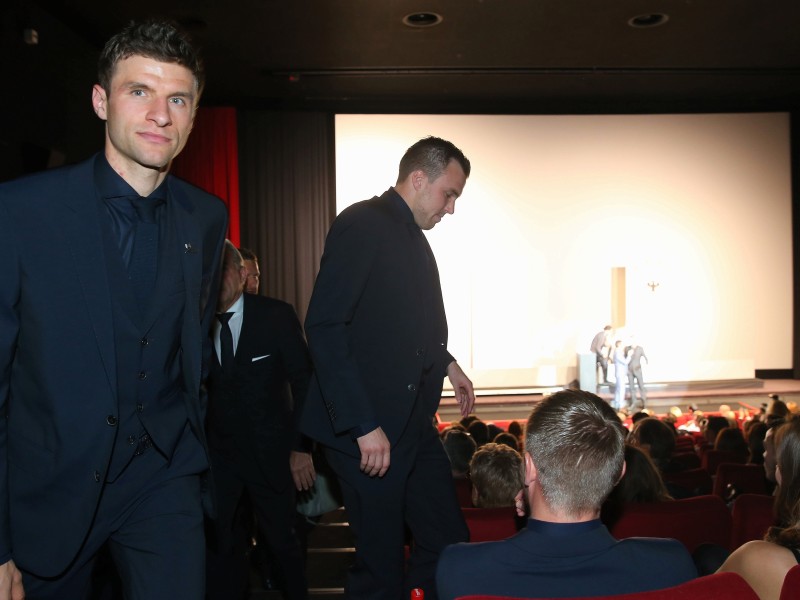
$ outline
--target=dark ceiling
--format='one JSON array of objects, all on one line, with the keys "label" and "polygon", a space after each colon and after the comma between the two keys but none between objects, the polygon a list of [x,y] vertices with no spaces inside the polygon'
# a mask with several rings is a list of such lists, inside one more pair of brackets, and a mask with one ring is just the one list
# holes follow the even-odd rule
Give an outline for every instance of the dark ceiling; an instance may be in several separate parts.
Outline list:
[{"label": "dark ceiling", "polygon": [[[326,110],[345,112],[485,112],[566,113],[791,110],[800,105],[800,2],[796,0],[413,0],[107,0],[11,1],[5,10],[4,36],[15,35],[19,28],[36,28],[40,35],[37,49],[21,48],[20,54],[37,52],[70,67],[98,51],[105,39],[131,18],[165,14],[183,23],[202,45],[209,75],[204,103],[259,107]],[[437,26],[417,30],[403,24],[403,16],[421,12],[439,13],[444,20]],[[663,26],[636,28],[628,23],[634,17],[652,14],[668,16]],[[14,43],[4,41],[6,51]]]}]

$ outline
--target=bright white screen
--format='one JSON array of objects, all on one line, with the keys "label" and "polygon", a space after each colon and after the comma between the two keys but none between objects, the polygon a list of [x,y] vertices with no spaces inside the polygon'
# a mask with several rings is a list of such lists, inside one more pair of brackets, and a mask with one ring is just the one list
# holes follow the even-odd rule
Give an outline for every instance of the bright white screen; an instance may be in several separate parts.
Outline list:
[{"label": "bright white screen", "polygon": [[626,268],[626,313],[616,335],[627,342],[633,336],[647,352],[646,381],[679,381],[752,378],[755,370],[791,368],[792,283],[789,118],[785,113],[767,114],[574,116],[338,115],[336,119],[337,209],[383,192],[396,181],[398,161],[408,146],[421,137],[435,135],[454,141],[472,162],[472,172],[454,213],[427,234],[439,265],[450,331],[450,350],[481,388],[512,388],[563,385],[577,377],[577,353],[585,353],[594,334],[612,320],[612,267]]}]

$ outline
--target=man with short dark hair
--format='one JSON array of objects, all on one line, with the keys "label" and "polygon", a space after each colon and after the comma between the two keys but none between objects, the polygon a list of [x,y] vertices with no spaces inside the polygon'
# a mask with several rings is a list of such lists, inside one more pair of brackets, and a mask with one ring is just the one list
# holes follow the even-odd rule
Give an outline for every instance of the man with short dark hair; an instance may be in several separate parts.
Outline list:
[{"label": "man with short dark hair", "polygon": [[227,220],[224,204],[216,198],[167,174],[174,157],[183,149],[191,130],[204,81],[200,56],[185,35],[168,22],[132,23],[108,42],[99,58],[99,83],[92,89],[92,107],[105,124],[105,151],[76,166],[46,172],[0,186],[0,413],[0,593],[0,598],[77,599],[88,597],[94,557],[106,542],[122,579],[125,597],[134,600],[200,600],[204,597],[203,475],[208,470],[201,385],[219,277],[219,263]]},{"label": "man with short dark hair", "polygon": [[238,249],[242,257],[244,266],[247,272],[247,278],[245,284],[244,292],[251,294],[258,294],[260,282],[260,271],[258,257],[252,250],[243,247]]},{"label": "man with short dark hair", "polygon": [[[531,516],[525,529],[507,540],[475,544],[456,544],[445,549],[439,561],[437,580],[440,600],[450,600],[470,594],[521,597],[578,597],[632,593],[674,586],[696,577],[697,573],[688,551],[677,540],[641,538],[615,540],[599,519],[601,505],[624,472],[624,429],[612,408],[592,393],[576,390],[563,390],[544,399],[534,407],[526,427],[524,485]],[[524,513],[521,499],[517,506],[519,515]]]},{"label": "man with short dark hair", "polygon": [[610,325],[606,325],[603,330],[597,333],[592,340],[590,347],[590,351],[596,355],[596,368],[599,367],[602,374],[602,380],[597,383],[608,383],[608,379],[607,375],[608,369],[608,361],[610,350],[610,339],[612,327]]},{"label": "man with short dark hair", "polygon": [[[339,478],[350,523],[356,537],[356,557],[345,588],[350,599],[407,600],[411,588],[424,588],[427,600],[435,599],[434,572],[439,553],[446,544],[467,539],[468,533],[457,500],[448,462],[433,421],[441,396],[444,375],[449,376],[463,415],[469,414],[474,403],[473,385],[447,350],[447,327],[436,261],[422,230],[432,229],[446,214],[452,214],[470,171],[469,160],[451,143],[439,138],[424,138],[409,148],[401,161],[396,185],[382,195],[350,206],[337,217],[328,234],[320,268],[308,310],[306,330],[315,370],[301,422],[302,431],[324,445],[326,457]],[[404,567],[405,524],[415,536],[407,571]]]}]

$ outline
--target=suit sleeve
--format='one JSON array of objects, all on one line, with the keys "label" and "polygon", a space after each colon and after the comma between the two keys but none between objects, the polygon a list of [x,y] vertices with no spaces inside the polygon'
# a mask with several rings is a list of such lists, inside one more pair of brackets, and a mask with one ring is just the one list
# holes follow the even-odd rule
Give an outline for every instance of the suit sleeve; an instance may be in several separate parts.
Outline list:
[{"label": "suit sleeve", "polygon": [[349,328],[353,320],[358,318],[360,298],[371,276],[385,276],[385,274],[373,273],[374,259],[380,248],[380,236],[375,226],[371,227],[366,214],[344,212],[334,223],[329,233],[306,319],[305,327],[315,371],[325,403],[338,415],[333,423],[335,433],[344,433],[361,424],[378,420],[356,359],[356,348],[351,347]]},{"label": "suit sleeve", "polygon": [[18,304],[20,296],[20,275],[19,258],[11,225],[11,218],[0,196],[0,282],[0,358],[0,487],[0,543],[0,564],[8,562],[12,557],[8,492],[8,437],[7,414],[9,407],[11,370],[15,355],[19,328],[19,319]]},{"label": "suit sleeve", "polygon": [[[308,391],[312,370],[308,349],[299,320],[294,309],[286,303],[277,320],[281,342],[281,355],[291,389],[293,405],[292,410],[294,431],[298,432],[298,420],[300,413],[300,404],[305,401]],[[301,434],[296,433],[293,445],[293,449],[300,451],[309,451],[308,444]]]}]

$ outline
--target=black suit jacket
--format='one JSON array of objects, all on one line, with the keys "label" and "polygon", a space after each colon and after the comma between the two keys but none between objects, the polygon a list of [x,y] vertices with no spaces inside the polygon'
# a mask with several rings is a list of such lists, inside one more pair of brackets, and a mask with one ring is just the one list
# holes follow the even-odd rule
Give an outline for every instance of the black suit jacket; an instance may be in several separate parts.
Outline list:
[{"label": "black suit jacket", "polygon": [[360,455],[352,429],[368,423],[381,426],[393,447],[405,432],[422,382],[426,381],[425,392],[419,397],[425,417],[431,420],[438,407],[446,367],[453,359],[447,351],[447,327],[436,264],[426,239],[414,222],[412,213],[402,198],[392,188],[379,197],[355,204],[341,213],[334,222],[329,233],[306,319],[305,328],[315,369],[308,397],[301,416],[301,430],[326,445],[355,456]]},{"label": "black suit jacket", "polygon": [[[0,564],[12,557],[19,566],[42,576],[57,575],[76,554],[92,522],[106,476],[116,432],[108,417],[118,415],[117,378],[111,299],[102,235],[100,205],[94,183],[94,158],[75,166],[50,171],[0,185],[0,413],[9,417],[0,420]],[[224,204],[218,199],[174,177],[168,176],[169,198],[167,205],[177,225],[185,290],[185,303],[181,335],[181,364],[186,409],[192,429],[203,444],[204,399],[201,390],[204,348],[218,291],[219,263],[227,220]]]},{"label": "black suit jacket", "polygon": [[310,359],[299,321],[293,308],[280,300],[244,293],[243,318],[241,332],[235,355],[235,367],[231,377],[224,377],[215,352],[208,383],[209,388],[208,436],[211,447],[231,458],[247,457],[245,463],[259,469],[266,480],[276,489],[282,489],[290,483],[289,454],[293,446],[296,429],[294,407],[294,399],[302,400],[307,393],[311,370]]}]

